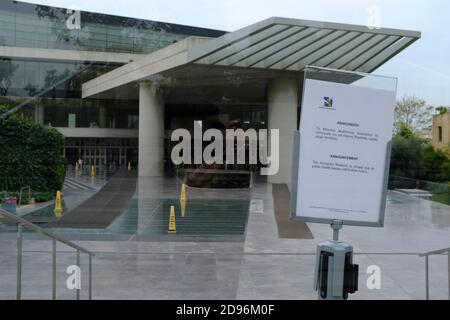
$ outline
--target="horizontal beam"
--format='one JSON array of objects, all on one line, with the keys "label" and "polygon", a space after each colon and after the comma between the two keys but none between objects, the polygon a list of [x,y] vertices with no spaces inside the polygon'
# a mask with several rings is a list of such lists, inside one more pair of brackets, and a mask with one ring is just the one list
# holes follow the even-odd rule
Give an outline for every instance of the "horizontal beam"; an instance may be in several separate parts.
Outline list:
[{"label": "horizontal beam", "polygon": [[188,50],[210,40],[209,38],[201,37],[189,37],[152,53],[136,61],[123,66],[89,81],[82,85],[82,98],[86,98],[133,82],[146,80],[153,76],[165,71],[175,68],[188,62],[187,57]]},{"label": "horizontal beam", "polygon": [[27,59],[51,61],[74,61],[116,63],[129,63],[139,59],[146,55],[138,54],[114,53],[105,52],[85,51],[53,49],[31,48],[20,47],[0,46],[0,57],[16,59]]},{"label": "horizontal beam", "polygon": [[56,128],[59,132],[63,134],[67,138],[138,138],[138,130],[132,129],[118,129],[96,128]]}]

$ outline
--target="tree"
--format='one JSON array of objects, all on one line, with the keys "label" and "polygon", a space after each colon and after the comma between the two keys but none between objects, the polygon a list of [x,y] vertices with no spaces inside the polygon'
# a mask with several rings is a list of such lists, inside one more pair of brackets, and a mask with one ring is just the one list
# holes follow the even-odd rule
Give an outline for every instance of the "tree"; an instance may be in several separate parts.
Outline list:
[{"label": "tree", "polygon": [[393,137],[392,144],[390,172],[391,175],[416,179],[423,179],[425,176],[421,166],[421,161],[427,144],[421,139],[413,135],[408,135],[404,136],[397,134]]},{"label": "tree", "polygon": [[427,180],[439,182],[446,182],[450,181],[450,160],[447,156],[442,150],[435,149],[430,145],[425,148],[421,161],[421,165],[423,169]]},{"label": "tree", "polygon": [[394,124],[397,132],[399,132],[402,126],[407,126],[414,131],[427,127],[431,125],[432,117],[432,113],[433,107],[426,104],[425,100],[418,98],[414,96],[404,96],[396,103],[395,110],[395,122]]},{"label": "tree", "polygon": [[409,139],[413,137],[414,135],[414,133],[411,127],[408,125],[404,123],[400,123],[399,126],[398,135],[404,138]]},{"label": "tree", "polygon": [[420,180],[438,182],[446,182],[450,181],[450,157],[445,151],[433,148],[429,141],[425,140],[412,132],[407,125],[402,125],[398,133],[393,136],[392,143],[390,175]]},{"label": "tree", "polygon": [[440,106],[436,108],[436,111],[438,115],[442,115],[446,114],[450,112],[450,107],[444,106]]}]

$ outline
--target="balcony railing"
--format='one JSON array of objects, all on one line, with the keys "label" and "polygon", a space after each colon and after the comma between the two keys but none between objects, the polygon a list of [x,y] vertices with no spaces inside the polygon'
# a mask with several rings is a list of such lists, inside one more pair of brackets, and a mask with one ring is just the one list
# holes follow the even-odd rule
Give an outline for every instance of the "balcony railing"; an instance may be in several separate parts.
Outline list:
[{"label": "balcony railing", "polygon": [[[92,298],[92,259],[95,255],[94,253],[84,248],[83,248],[72,242],[57,236],[22,218],[0,209],[0,219],[6,221],[17,224],[17,281],[16,296],[17,300],[21,300],[22,296],[22,251],[23,233],[22,235],[23,228],[39,233],[52,240],[52,299],[56,301],[56,253],[57,255],[56,246],[57,242],[64,244],[76,250],[77,266],[80,267],[80,254],[83,253],[87,255],[89,259],[88,282],[88,296],[90,301]],[[81,289],[76,289],[76,297],[78,301],[80,298],[80,293]]]},{"label": "balcony railing", "polygon": [[426,281],[426,299],[429,300],[430,291],[429,288],[429,257],[433,255],[443,255],[447,254],[448,256],[448,281],[449,299],[450,301],[450,247],[444,249],[427,252],[419,255],[421,257],[425,257],[425,261]]}]

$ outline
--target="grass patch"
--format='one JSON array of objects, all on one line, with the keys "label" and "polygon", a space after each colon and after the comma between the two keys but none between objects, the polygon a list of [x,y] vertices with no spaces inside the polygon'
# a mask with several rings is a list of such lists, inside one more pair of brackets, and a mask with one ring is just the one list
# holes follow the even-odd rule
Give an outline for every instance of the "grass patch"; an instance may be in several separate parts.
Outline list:
[{"label": "grass patch", "polygon": [[450,193],[443,193],[441,194],[437,194],[432,196],[431,200],[437,202],[448,205],[450,205]]}]

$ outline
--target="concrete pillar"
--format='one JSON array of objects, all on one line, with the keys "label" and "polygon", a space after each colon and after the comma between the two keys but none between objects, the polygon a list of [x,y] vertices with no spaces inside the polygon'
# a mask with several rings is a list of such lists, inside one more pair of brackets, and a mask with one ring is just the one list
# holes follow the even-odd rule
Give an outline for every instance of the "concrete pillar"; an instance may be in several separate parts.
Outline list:
[{"label": "concrete pillar", "polygon": [[45,107],[39,103],[38,102],[35,106],[35,115],[36,123],[40,124],[44,124],[44,117]]},{"label": "concrete pillar", "polygon": [[268,93],[268,129],[279,129],[279,170],[276,175],[268,176],[269,183],[286,183],[290,189],[291,180],[293,139],[293,131],[297,129],[297,113],[299,93],[299,81],[295,78],[282,78],[275,79],[269,84]]},{"label": "concrete pillar", "polygon": [[140,82],[139,93],[139,177],[148,177],[163,176],[164,141],[164,102],[162,93],[160,89],[148,82]]}]

